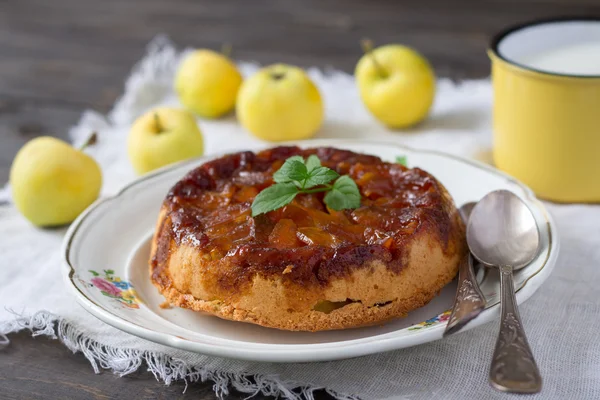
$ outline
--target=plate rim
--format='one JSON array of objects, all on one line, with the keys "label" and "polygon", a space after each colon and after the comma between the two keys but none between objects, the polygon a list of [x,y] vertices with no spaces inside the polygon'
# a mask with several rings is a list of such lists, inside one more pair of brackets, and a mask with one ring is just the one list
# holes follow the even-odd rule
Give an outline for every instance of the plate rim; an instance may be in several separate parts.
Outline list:
[{"label": "plate rim", "polygon": [[[160,332],[124,319],[107,310],[85,295],[74,282],[75,270],[70,260],[71,247],[79,229],[87,217],[103,204],[117,199],[125,193],[143,182],[187,165],[209,160],[247,149],[236,149],[205,155],[171,164],[132,180],[113,195],[99,198],[78,216],[68,229],[63,240],[61,252],[64,266],[64,282],[84,309],[102,321],[120,330],[163,345],[208,355],[253,361],[288,362],[305,362],[344,359],[409,347],[441,338],[441,334],[445,328],[445,323],[420,331],[418,335],[398,337],[389,336],[366,342],[355,342],[369,338],[364,338],[345,341],[346,346],[330,346],[336,342],[312,344],[270,344],[266,343],[261,346],[240,348],[220,344],[195,341],[171,334]],[[548,276],[554,267],[559,251],[559,238],[554,220],[545,207],[530,188],[513,177],[491,166],[475,160],[437,150],[423,149],[387,141],[370,141],[358,139],[314,139],[301,142],[286,142],[252,147],[251,152],[276,146],[292,145],[302,147],[331,146],[342,146],[346,144],[366,144],[392,147],[414,153],[430,154],[457,161],[499,176],[520,188],[530,202],[540,210],[545,220],[548,231],[548,253],[540,268],[531,274],[516,290],[519,304],[528,299],[540,286],[527,285],[530,281],[548,268]],[[499,303],[487,307],[478,319],[467,325],[461,332],[489,322],[495,317],[491,314],[499,315]],[[223,339],[224,341],[239,344],[244,342]],[[316,350],[315,345],[320,347],[316,353],[307,350]]]}]

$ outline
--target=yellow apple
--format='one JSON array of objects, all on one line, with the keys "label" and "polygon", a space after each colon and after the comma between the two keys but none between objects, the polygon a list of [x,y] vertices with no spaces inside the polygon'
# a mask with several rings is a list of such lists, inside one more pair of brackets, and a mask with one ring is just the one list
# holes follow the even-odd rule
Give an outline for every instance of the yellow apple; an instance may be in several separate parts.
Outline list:
[{"label": "yellow apple", "polygon": [[102,183],[102,176],[100,168],[94,159],[63,141],[52,137],[40,137],[30,141],[21,148],[14,159],[10,172],[10,183],[14,202],[17,208],[29,221],[38,226],[46,227],[63,225],[71,222],[86,208],[98,198]]},{"label": "yellow apple", "polygon": [[384,124],[391,128],[405,128],[422,121],[428,114],[435,96],[435,74],[427,60],[413,49],[400,45],[386,45],[372,50],[368,42],[363,45],[366,53],[359,61],[355,70],[355,75],[362,100],[371,113]]},{"label": "yellow apple", "polygon": [[151,110],[137,119],[132,126],[128,138],[128,153],[130,161],[135,171],[139,174],[143,174],[171,163],[203,155],[204,147],[203,137],[193,114],[185,110],[163,107]]},{"label": "yellow apple", "polygon": [[276,64],[262,69],[243,83],[237,98],[236,111],[238,119],[242,126],[260,139],[271,141],[280,141],[305,139],[313,136],[322,124],[324,113],[323,103],[319,92],[316,86],[301,68],[283,64]]},{"label": "yellow apple", "polygon": [[182,104],[188,109],[201,117],[216,118],[233,110],[238,90],[242,82],[242,77],[234,63],[223,54],[204,49],[191,52],[181,63],[176,74],[175,83],[175,89]]}]

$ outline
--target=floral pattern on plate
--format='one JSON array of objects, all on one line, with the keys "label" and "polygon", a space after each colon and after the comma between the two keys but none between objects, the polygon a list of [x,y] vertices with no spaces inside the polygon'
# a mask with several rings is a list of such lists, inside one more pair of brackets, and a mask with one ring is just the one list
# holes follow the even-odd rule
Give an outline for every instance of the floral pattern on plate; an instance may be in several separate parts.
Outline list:
[{"label": "floral pattern on plate", "polygon": [[448,310],[432,318],[417,324],[408,328],[408,330],[418,330],[429,327],[434,326],[447,321],[449,320],[451,312],[451,310]]},{"label": "floral pattern on plate", "polygon": [[135,290],[131,284],[114,275],[114,271],[110,269],[101,271],[104,273],[99,273],[94,270],[88,270],[94,277],[90,280],[90,284],[100,290],[102,294],[119,302],[124,307],[138,310],[140,301],[138,296]]}]

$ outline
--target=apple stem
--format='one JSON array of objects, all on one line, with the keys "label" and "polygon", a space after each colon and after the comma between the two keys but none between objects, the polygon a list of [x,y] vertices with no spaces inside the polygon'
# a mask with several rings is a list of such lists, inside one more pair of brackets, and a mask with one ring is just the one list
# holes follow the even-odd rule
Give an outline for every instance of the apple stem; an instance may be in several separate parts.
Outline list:
[{"label": "apple stem", "polygon": [[157,133],[159,133],[163,132],[163,127],[160,121],[160,120],[159,116],[157,112],[154,112],[153,117],[154,115],[155,130],[156,128]]},{"label": "apple stem", "polygon": [[95,144],[97,141],[97,134],[96,132],[92,132],[88,138],[86,140],[79,148],[80,151],[83,151],[88,147]]},{"label": "apple stem", "polygon": [[222,47],[221,48],[221,52],[224,56],[228,58],[231,56],[232,50],[232,44],[230,43],[223,43]]},{"label": "apple stem", "polygon": [[372,41],[368,39],[364,39],[362,40],[361,41],[361,46],[365,54],[369,55],[371,58],[376,70],[377,70],[379,74],[382,78],[386,78],[388,75],[384,68],[379,63],[376,58],[373,52],[373,41]]}]

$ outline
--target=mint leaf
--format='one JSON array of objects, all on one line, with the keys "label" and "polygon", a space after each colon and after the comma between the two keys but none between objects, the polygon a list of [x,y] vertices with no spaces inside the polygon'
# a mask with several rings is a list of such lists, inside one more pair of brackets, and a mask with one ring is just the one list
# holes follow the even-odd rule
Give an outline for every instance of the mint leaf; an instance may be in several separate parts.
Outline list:
[{"label": "mint leaf", "polygon": [[301,156],[294,156],[287,159],[278,171],[274,173],[273,178],[276,183],[284,183],[297,181],[298,182],[304,181],[308,176],[308,171],[306,166]]},{"label": "mint leaf", "polygon": [[305,163],[301,156],[294,156],[287,159],[278,171],[274,173],[273,178],[276,183],[286,183],[290,182],[295,183],[298,188],[303,189],[309,188],[320,185],[327,184],[340,176],[336,172],[326,167],[322,167],[319,159],[314,155],[310,155]]},{"label": "mint leaf", "polygon": [[322,166],[318,156],[312,155],[305,160],[299,156],[294,156],[287,159],[278,171],[273,174],[273,180],[277,183],[260,192],[255,198],[251,206],[253,217],[265,213],[278,209],[292,202],[298,193],[310,193],[327,192],[324,198],[326,205],[335,210],[359,207],[361,196],[356,183],[348,176],[340,176],[335,170]]},{"label": "mint leaf", "polygon": [[407,166],[407,157],[405,156],[397,156],[396,159],[396,163],[400,164],[404,166]]},{"label": "mint leaf", "polygon": [[319,167],[321,167],[321,163],[319,159],[316,155],[310,155],[307,159],[305,163],[306,166],[309,173],[315,169]]},{"label": "mint leaf", "polygon": [[288,182],[284,183],[278,183],[267,188],[262,191],[257,195],[252,204],[252,217],[265,213],[278,209],[290,203],[299,192],[299,190],[294,183]]},{"label": "mint leaf", "polygon": [[337,172],[326,167],[320,167],[315,168],[309,172],[308,177],[303,184],[303,188],[309,188],[320,185],[326,184],[339,177],[339,175]]},{"label": "mint leaf", "polygon": [[331,190],[325,195],[324,200],[327,206],[335,210],[339,210],[351,208],[358,208],[360,205],[361,196],[358,188],[356,184],[348,175],[344,175],[335,181]]}]

